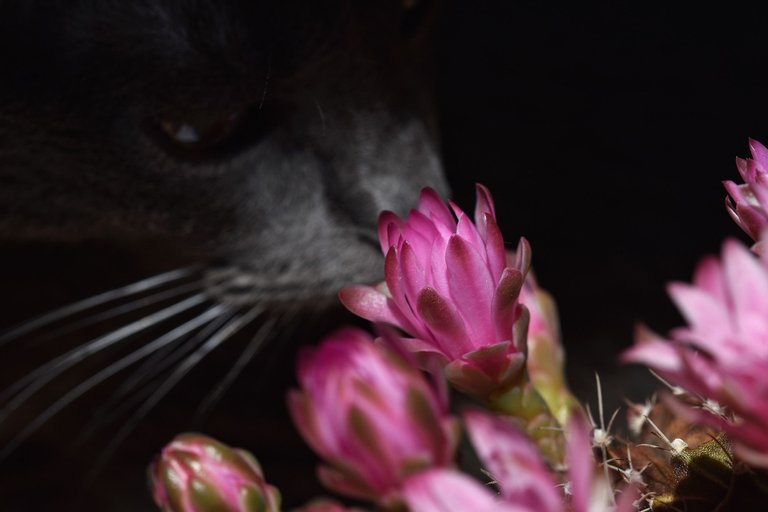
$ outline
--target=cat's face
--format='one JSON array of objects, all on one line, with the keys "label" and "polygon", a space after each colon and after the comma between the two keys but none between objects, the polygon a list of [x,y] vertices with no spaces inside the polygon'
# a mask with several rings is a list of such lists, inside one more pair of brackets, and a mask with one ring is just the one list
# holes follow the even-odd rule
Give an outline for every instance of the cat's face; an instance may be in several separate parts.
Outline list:
[{"label": "cat's face", "polygon": [[[376,236],[376,217],[382,208],[406,213],[425,184],[446,192],[438,155],[430,76],[433,60],[429,36],[437,2],[405,0],[63,0],[0,2],[0,258],[5,273],[3,328],[47,306],[61,305],[85,295],[79,287],[70,297],[58,299],[59,284],[93,280],[92,294],[126,282],[92,277],[141,261],[173,259],[167,250],[204,265],[114,289],[9,332],[1,332],[0,404],[6,420],[0,419],[0,471],[5,503],[28,503],[30,482],[56,504],[87,497],[88,509],[109,509],[96,503],[145,503],[143,468],[156,449],[177,431],[198,427],[194,413],[215,405],[267,339],[313,342],[314,324],[289,316],[297,309],[320,312],[343,284],[377,280],[383,269]],[[206,431],[240,445],[301,446],[285,423],[282,390],[290,379],[292,360],[281,352],[287,343],[265,343],[266,359],[235,385],[243,399],[221,407]],[[258,455],[276,481],[296,482],[297,470],[283,452],[270,459],[268,450]],[[61,474],[83,475],[114,461],[95,487]],[[116,242],[103,257],[92,254],[93,240]],[[17,412],[5,392],[24,387]],[[62,438],[89,443],[70,453]],[[49,467],[54,483],[42,479],[40,466]],[[146,416],[155,428],[139,429]],[[248,416],[258,402],[258,418]]]},{"label": "cat's face", "polygon": [[419,189],[426,184],[445,189],[437,154],[429,83],[431,2],[311,0],[289,0],[216,2],[143,0],[139,1],[11,2],[0,21],[0,50],[4,66],[0,92],[0,238],[23,240],[129,239],[168,238],[209,260],[216,258],[244,273],[254,288],[278,299],[327,293],[350,281],[369,281],[379,274],[380,258],[375,240],[375,220],[380,209],[403,211],[414,204]]}]

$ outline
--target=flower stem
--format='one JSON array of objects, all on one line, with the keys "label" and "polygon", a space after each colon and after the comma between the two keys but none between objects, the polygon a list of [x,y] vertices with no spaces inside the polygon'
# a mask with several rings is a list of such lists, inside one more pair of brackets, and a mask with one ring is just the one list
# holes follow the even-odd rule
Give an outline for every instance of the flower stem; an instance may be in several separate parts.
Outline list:
[{"label": "flower stem", "polygon": [[536,443],[545,459],[554,468],[564,468],[565,448],[565,441],[562,427],[554,417],[542,396],[538,393],[525,372],[522,372],[521,379],[508,389],[491,394],[485,401],[488,408],[498,413],[513,419],[531,438]]}]

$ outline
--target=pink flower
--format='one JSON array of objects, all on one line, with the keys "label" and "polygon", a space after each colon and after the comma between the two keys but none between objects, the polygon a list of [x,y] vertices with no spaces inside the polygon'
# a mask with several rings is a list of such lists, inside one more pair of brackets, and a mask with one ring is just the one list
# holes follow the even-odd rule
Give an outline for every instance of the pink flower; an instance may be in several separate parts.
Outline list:
[{"label": "pink flower", "polygon": [[530,260],[530,250],[526,241],[521,239],[515,264],[507,266],[503,239],[495,220],[494,206],[488,189],[478,184],[474,223],[453,203],[450,210],[432,189],[423,189],[418,207],[404,220],[390,212],[382,213],[379,220],[379,239],[385,256],[385,283],[378,287],[356,286],[341,290],[340,299],[350,311],[368,320],[395,325],[413,337],[400,340],[411,351],[418,354],[425,367],[428,359],[436,359],[444,366],[447,379],[459,389],[480,397],[507,387],[519,377],[525,361],[525,342],[528,315],[518,298]]},{"label": "pink flower", "polygon": [[294,510],[294,512],[365,512],[361,509],[357,508],[349,508],[344,506],[333,500],[320,498],[321,499],[316,499],[305,505],[299,509]]},{"label": "pink flower", "polygon": [[688,409],[679,404],[677,408],[685,411],[688,415],[724,430],[735,443],[736,453],[751,464],[768,467],[768,254],[758,257],[736,241],[729,240],[724,243],[721,262],[712,256],[702,261],[694,276],[693,285],[673,282],[667,290],[690,325],[671,332],[669,341],[648,332],[637,339],[636,344],[624,354],[624,360],[646,364],[667,380],[701,397],[705,407],[701,409]]},{"label": "pink flower", "polygon": [[534,510],[544,512],[562,510],[562,494],[557,487],[534,443],[521,431],[516,428],[506,419],[470,409],[463,416],[473,446],[485,468],[498,483],[502,498],[527,510]]},{"label": "pink flower", "polygon": [[280,505],[280,496],[277,490],[265,482],[258,462],[247,452],[229,447],[209,437],[199,434],[181,434],[165,447],[150,468],[152,492],[156,504],[166,512],[278,512]]},{"label": "pink flower", "polygon": [[725,181],[724,185],[731,198],[726,198],[726,207],[729,213],[739,226],[756,241],[760,241],[763,233],[768,227],[768,150],[760,142],[750,139],[749,144],[753,159],[736,159],[737,169],[746,183],[739,185],[731,181]]},{"label": "pink flower", "polygon": [[319,477],[327,487],[342,494],[386,504],[397,501],[402,483],[408,476],[431,467],[443,467],[452,463],[457,438],[456,423],[447,413],[447,407],[421,373],[385,346],[375,343],[367,333],[347,327],[327,337],[316,350],[307,350],[300,355],[298,373],[301,389],[292,391],[289,396],[289,406],[295,423],[305,440],[328,463],[319,468]]},{"label": "pink flower", "polygon": [[501,417],[495,417],[479,411],[469,411],[464,416],[470,438],[485,468],[495,480],[500,490],[499,496],[495,496],[477,482],[454,470],[436,469],[414,476],[406,484],[404,497],[412,512],[456,512],[468,510],[480,512],[596,512],[601,511],[628,512],[635,509],[633,503],[636,493],[633,488],[626,489],[615,507],[611,502],[609,484],[595,474],[595,463],[592,453],[588,429],[585,420],[578,414],[573,414],[568,431],[568,486],[571,497],[569,505],[565,503],[563,490],[559,488],[533,443],[527,436]]}]

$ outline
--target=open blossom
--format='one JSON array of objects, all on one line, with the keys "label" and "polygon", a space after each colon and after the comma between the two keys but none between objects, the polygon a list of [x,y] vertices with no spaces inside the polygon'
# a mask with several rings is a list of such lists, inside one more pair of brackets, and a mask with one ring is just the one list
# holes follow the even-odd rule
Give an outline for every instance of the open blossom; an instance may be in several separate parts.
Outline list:
[{"label": "open blossom", "polygon": [[745,183],[738,185],[730,180],[723,183],[731,199],[726,198],[726,206],[729,213],[739,226],[756,241],[760,240],[764,231],[768,228],[768,149],[757,141],[751,139],[749,141],[752,158],[742,159],[736,158],[737,167]]},{"label": "open blossom", "polygon": [[431,467],[442,467],[452,464],[457,438],[457,423],[447,414],[447,406],[420,372],[387,347],[375,343],[367,333],[353,328],[344,328],[323,339],[318,349],[306,349],[299,358],[298,374],[301,390],[293,390],[289,396],[289,405],[295,424],[306,441],[327,462],[319,470],[319,477],[326,486],[339,493],[384,504],[397,502],[402,483],[408,476]]},{"label": "open blossom", "polygon": [[697,269],[692,285],[676,283],[669,286],[669,293],[688,322],[688,326],[672,331],[668,340],[646,332],[624,356],[625,360],[648,365],[668,381],[701,397],[707,407],[696,409],[679,408],[689,415],[724,430],[734,443],[734,449],[740,457],[751,464],[768,467],[768,253],[758,257],[738,242],[730,239],[724,243],[721,262],[713,257],[704,260]]},{"label": "open blossom", "polygon": [[341,290],[340,299],[353,313],[372,321],[395,325],[412,337],[400,340],[408,349],[419,355],[422,362],[436,359],[444,366],[447,379],[461,390],[480,397],[503,389],[519,377],[525,361],[525,341],[528,314],[518,299],[530,261],[530,249],[525,241],[521,240],[515,263],[507,266],[503,238],[496,223],[492,199],[486,187],[478,185],[474,222],[453,203],[450,210],[432,189],[422,190],[418,207],[405,220],[390,212],[383,212],[379,220],[379,240],[385,257],[385,283],[378,287],[356,286]]},{"label": "open blossom", "polygon": [[153,496],[156,503],[165,512],[278,512],[280,505],[280,496],[277,490],[265,482],[258,462],[247,452],[229,447],[209,437],[199,434],[181,434],[165,447],[149,469]]},{"label": "open blossom", "polygon": [[456,471],[447,469],[434,469],[411,478],[406,485],[404,496],[412,512],[458,512],[470,510],[478,512],[628,512],[636,508],[632,505],[636,495],[634,488],[624,489],[617,505],[612,505],[610,485],[596,474],[587,425],[579,414],[572,415],[568,430],[568,492],[571,500],[566,500],[562,489],[558,487],[532,441],[503,418],[491,416],[481,411],[468,411],[464,416],[469,435],[479,457],[499,488],[499,496],[494,496],[487,487]]}]

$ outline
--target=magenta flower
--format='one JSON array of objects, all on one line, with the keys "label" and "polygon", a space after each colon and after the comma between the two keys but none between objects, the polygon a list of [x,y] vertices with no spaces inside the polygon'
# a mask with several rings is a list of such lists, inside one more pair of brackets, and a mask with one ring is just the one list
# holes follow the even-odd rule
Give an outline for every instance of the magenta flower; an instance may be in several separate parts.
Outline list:
[{"label": "magenta flower", "polygon": [[209,437],[199,434],[181,434],[165,447],[149,469],[154,502],[165,512],[278,512],[280,505],[280,495],[276,489],[265,482],[258,462],[246,451],[231,448]]},{"label": "magenta flower", "polygon": [[433,469],[415,476],[407,481],[404,492],[405,500],[411,512],[533,512],[533,510],[518,506],[498,498],[491,493],[488,488],[464,474],[454,470],[438,469]]},{"label": "magenta flower", "polygon": [[498,483],[501,496],[506,501],[521,507],[525,510],[548,511],[558,511],[562,509],[562,493],[556,485],[535,445],[523,432],[514,427],[506,419],[475,410],[468,410],[463,415],[470,439],[484,467]]},{"label": "magenta flower", "polygon": [[751,159],[736,158],[737,167],[745,183],[738,185],[731,181],[725,181],[724,185],[731,198],[726,198],[726,206],[729,213],[739,226],[754,240],[759,242],[768,227],[768,150],[760,143],[750,138],[749,143],[752,155]]},{"label": "magenta flower", "polygon": [[700,409],[677,407],[692,417],[722,429],[734,440],[736,453],[750,464],[768,467],[768,253],[758,257],[733,239],[724,243],[721,262],[712,256],[702,261],[694,276],[693,284],[673,283],[668,288],[669,293],[688,322],[688,326],[672,331],[668,340],[646,332],[623,356],[625,360],[648,365],[665,379],[700,397],[704,407]]},{"label": "magenta flower", "polygon": [[305,505],[299,509],[294,510],[294,512],[365,512],[361,509],[357,508],[348,508],[333,500],[320,498],[321,499],[316,499]]},{"label": "magenta flower", "polygon": [[420,372],[388,348],[374,343],[368,333],[347,327],[324,339],[316,350],[307,350],[300,355],[298,373],[301,389],[292,391],[289,396],[289,405],[295,424],[306,441],[327,462],[319,470],[319,477],[328,488],[351,497],[365,499],[387,505],[397,501],[403,481],[410,475],[431,467],[443,467],[452,463],[457,437],[457,423],[447,412],[447,406]]},{"label": "magenta flower", "polygon": [[470,438],[485,468],[495,480],[500,490],[499,496],[494,496],[488,489],[465,475],[451,469],[433,469],[410,478],[404,490],[404,497],[412,512],[458,512],[468,510],[483,512],[499,511],[504,512],[628,512],[635,509],[633,502],[636,496],[634,488],[624,489],[617,505],[612,505],[609,484],[596,474],[587,425],[580,415],[574,414],[568,428],[568,493],[571,497],[568,504],[562,489],[558,486],[532,441],[527,436],[501,417],[495,417],[479,411],[469,411],[464,416]]},{"label": "magenta flower", "polygon": [[425,368],[430,367],[426,360],[436,359],[444,366],[447,379],[459,389],[477,396],[484,396],[507,387],[519,377],[525,361],[525,344],[528,314],[518,298],[530,260],[530,250],[526,241],[521,239],[515,264],[508,266],[502,236],[496,224],[494,207],[490,192],[478,184],[474,223],[453,203],[450,210],[432,189],[423,189],[418,207],[404,220],[390,212],[383,212],[379,219],[379,239],[385,256],[385,283],[377,287],[355,286],[341,290],[340,299],[350,311],[368,320],[396,325],[412,337],[401,340],[407,348],[418,355]]}]

